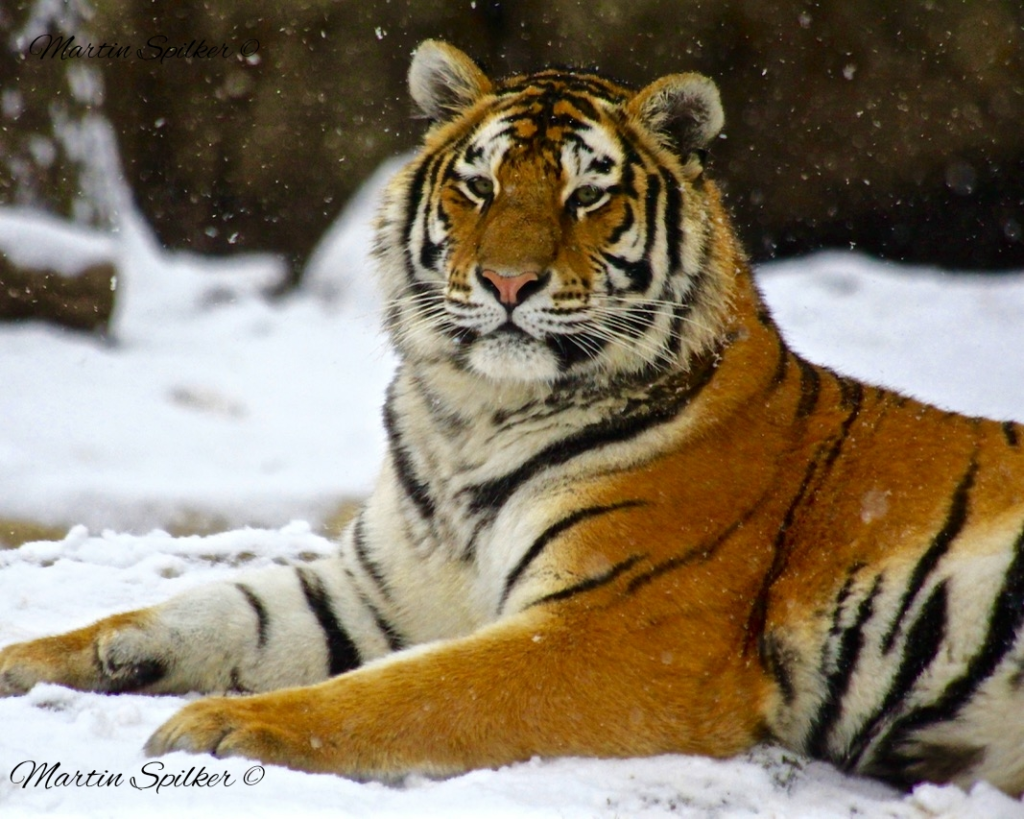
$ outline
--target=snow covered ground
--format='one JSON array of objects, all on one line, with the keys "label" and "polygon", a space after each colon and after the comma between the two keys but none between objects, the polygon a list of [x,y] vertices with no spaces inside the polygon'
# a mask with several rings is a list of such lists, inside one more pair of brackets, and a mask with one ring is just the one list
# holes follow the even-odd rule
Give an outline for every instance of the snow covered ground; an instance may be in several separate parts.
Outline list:
[{"label": "snow covered ground", "polygon": [[[274,259],[252,258],[218,261],[159,251],[136,216],[127,214],[118,237],[79,237],[24,212],[0,210],[0,249],[13,253],[23,235],[39,251],[39,239],[23,226],[50,232],[49,252],[90,251],[120,260],[120,308],[108,341],[35,325],[0,325],[0,517],[22,517],[75,526],[64,540],[0,552],[0,645],[73,627],[117,610],[139,606],[245,567],[320,554],[331,548],[318,529],[340,499],[366,494],[383,448],[378,405],[394,363],[378,331],[372,275],[365,259],[373,188],[385,170],[324,240],[301,291],[275,303],[260,295],[281,273]],[[145,738],[183,702],[183,698],[105,697],[40,685],[25,698],[0,700],[0,816],[122,816],[142,810],[157,815],[263,815],[618,817],[648,816],[737,817],[1024,817],[1024,806],[983,785],[967,793],[951,787],[922,786],[909,796],[767,747],[726,763],[682,756],[623,761],[543,760],[438,782],[414,779],[397,788],[177,754],[152,763],[140,753]],[[1024,275],[978,278],[896,268],[850,254],[828,254],[764,269],[760,281],[792,344],[812,359],[963,412],[1024,419]],[[152,528],[176,522],[184,515],[208,515],[237,528],[220,535],[174,538]],[[209,788],[189,786],[191,768],[231,777]],[[93,772],[92,786],[61,785],[60,775]],[[158,774],[179,777],[158,788]],[[60,764],[49,778],[39,766]]]}]

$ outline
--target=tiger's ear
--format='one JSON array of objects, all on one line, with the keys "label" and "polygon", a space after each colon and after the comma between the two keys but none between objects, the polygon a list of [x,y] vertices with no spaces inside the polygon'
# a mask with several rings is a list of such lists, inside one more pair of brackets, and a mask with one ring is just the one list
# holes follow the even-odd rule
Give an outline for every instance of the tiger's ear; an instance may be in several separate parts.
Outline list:
[{"label": "tiger's ear", "polygon": [[694,73],[667,75],[638,92],[626,105],[626,112],[647,129],[667,139],[670,144],[684,159],[694,152],[699,154],[719,133],[724,125],[724,114],[718,89],[713,81],[702,75]]},{"label": "tiger's ear", "polygon": [[408,76],[410,94],[421,111],[431,120],[438,121],[449,119],[492,90],[491,82],[470,57],[460,50],[441,41],[426,40],[416,49]]}]

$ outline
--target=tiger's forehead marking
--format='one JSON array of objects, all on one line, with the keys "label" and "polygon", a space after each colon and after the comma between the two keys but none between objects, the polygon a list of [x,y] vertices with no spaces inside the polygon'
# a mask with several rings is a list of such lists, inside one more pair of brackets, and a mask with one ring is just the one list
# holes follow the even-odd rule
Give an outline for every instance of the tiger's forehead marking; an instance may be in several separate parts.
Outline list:
[{"label": "tiger's forehead marking", "polygon": [[514,76],[499,84],[495,92],[499,97],[524,93],[544,93],[562,96],[602,100],[613,105],[620,105],[627,101],[631,95],[630,91],[600,76],[579,72],[560,71],[556,69],[551,69],[534,74]]},{"label": "tiger's forehead marking", "polygon": [[468,141],[463,159],[471,165],[496,171],[499,164],[511,154],[542,157],[550,166],[564,169],[570,176],[605,175],[623,160],[623,151],[613,134],[613,110],[628,99],[628,92],[597,77],[552,72],[511,79],[495,91],[496,102]]}]

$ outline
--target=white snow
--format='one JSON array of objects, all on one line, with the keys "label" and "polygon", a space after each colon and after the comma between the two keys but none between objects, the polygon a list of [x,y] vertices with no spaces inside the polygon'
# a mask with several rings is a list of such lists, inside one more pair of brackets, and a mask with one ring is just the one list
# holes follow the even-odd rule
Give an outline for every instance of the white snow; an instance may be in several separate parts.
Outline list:
[{"label": "white snow", "polygon": [[[112,338],[104,340],[37,324],[6,325],[0,333],[0,516],[143,531],[179,520],[183,512],[220,518],[231,524],[281,525],[296,516],[320,520],[340,498],[366,495],[382,450],[380,400],[394,363],[380,332],[367,262],[370,207],[365,206],[344,218],[345,230],[333,233],[315,256],[317,289],[272,302],[263,295],[284,275],[279,261],[267,256],[217,260],[160,251],[139,219],[130,213],[122,225],[116,254],[120,265],[118,303]],[[25,214],[0,209],[0,237],[9,235]],[[322,295],[331,276],[343,283],[344,300]],[[25,241],[36,244],[46,223],[40,219]]]},{"label": "white snow", "polygon": [[[111,612],[156,602],[183,588],[230,575],[234,568],[309,557],[332,549],[317,528],[339,499],[366,494],[383,450],[378,408],[394,362],[378,330],[372,274],[366,259],[373,190],[361,194],[314,255],[304,289],[280,301],[262,295],[282,273],[274,259],[241,257],[223,262],[160,251],[136,215],[126,213],[117,236],[85,235],[12,210],[0,210],[0,238],[4,252],[28,254],[47,242],[65,269],[96,247],[120,260],[120,305],[110,341],[32,324],[0,325],[0,517],[22,517],[75,525],[64,540],[0,552],[0,645],[78,626]],[[206,788],[169,785],[139,789],[157,781],[140,749],[148,735],[185,700],[179,697],[103,696],[38,685],[27,697],[0,700],[0,816],[219,815],[649,817],[1024,817],[1024,805],[982,784],[967,793],[954,787],[920,786],[910,796],[769,747],[726,762],[678,756],[630,760],[540,760],[437,782],[414,778],[395,788],[178,753],[157,761],[163,774],[185,775],[192,767],[231,778]],[[768,267],[760,282],[791,343],[809,358],[969,413],[1024,419],[1024,274],[982,278],[900,268],[849,254],[827,254]],[[174,538],[158,530],[183,510],[210,513],[242,528],[209,537]],[[78,771],[105,787],[59,786],[59,776]],[[35,763],[60,764],[47,788]]]},{"label": "white snow", "polygon": [[37,270],[52,270],[56,273],[71,277],[81,273],[90,266],[114,261],[118,245],[113,237],[26,207],[4,208],[0,224],[0,254],[20,267]]}]

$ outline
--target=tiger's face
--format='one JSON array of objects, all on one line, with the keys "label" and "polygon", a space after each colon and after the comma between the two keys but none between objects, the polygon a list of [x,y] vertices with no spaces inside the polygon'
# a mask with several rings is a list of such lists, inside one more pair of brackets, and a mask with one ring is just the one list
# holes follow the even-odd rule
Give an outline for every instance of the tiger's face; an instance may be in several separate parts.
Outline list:
[{"label": "tiger's face", "polygon": [[378,240],[388,300],[387,323],[402,354],[444,360],[492,381],[553,382],[568,378],[610,376],[678,365],[709,343],[722,319],[723,286],[708,274],[709,200],[718,200],[703,177],[703,148],[722,128],[721,106],[713,83],[696,75],[672,75],[635,94],[594,75],[547,71],[492,84],[464,54],[445,44],[427,42],[418,51],[409,76],[413,97],[434,123],[420,155],[395,179],[386,198]]}]

